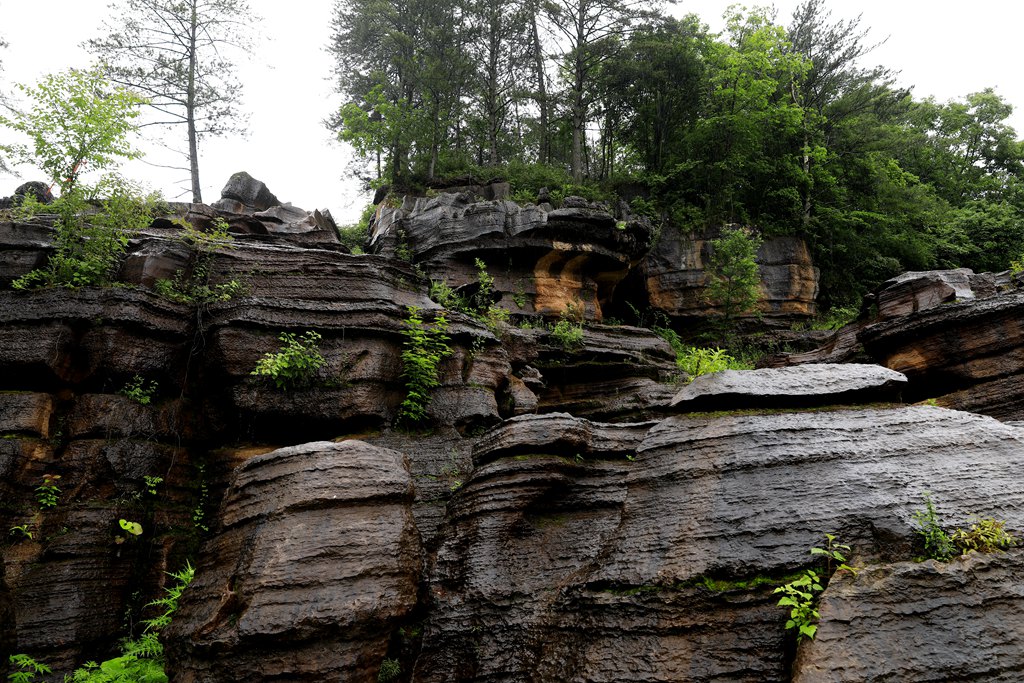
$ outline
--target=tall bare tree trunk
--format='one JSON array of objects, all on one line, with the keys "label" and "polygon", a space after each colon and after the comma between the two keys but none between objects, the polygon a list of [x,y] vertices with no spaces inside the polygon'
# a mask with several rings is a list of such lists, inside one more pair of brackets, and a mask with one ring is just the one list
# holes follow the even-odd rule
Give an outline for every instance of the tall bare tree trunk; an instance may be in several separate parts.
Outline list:
[{"label": "tall bare tree trunk", "polygon": [[191,5],[191,21],[189,35],[189,65],[186,112],[189,147],[189,156],[193,203],[202,203],[201,191],[198,166],[198,144],[195,120],[196,87],[195,80],[197,65],[197,40],[198,22],[196,1],[192,0]]},{"label": "tall bare tree trunk", "polygon": [[537,16],[540,10],[538,4],[535,2],[531,10],[534,66],[537,83],[536,99],[539,107],[539,121],[540,133],[538,162],[542,164],[550,163],[550,141],[548,115],[549,104],[547,94],[543,52],[540,40],[537,20]]}]

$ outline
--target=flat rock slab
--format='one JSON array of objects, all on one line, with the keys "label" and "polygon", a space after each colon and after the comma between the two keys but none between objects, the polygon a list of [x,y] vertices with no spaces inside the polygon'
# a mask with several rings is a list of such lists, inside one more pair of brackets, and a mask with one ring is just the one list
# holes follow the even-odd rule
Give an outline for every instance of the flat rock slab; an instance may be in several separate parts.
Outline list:
[{"label": "flat rock slab", "polygon": [[903,374],[881,366],[866,364],[811,364],[808,365],[740,371],[728,370],[701,376],[679,391],[670,403],[671,407],[690,412],[755,408],[796,408],[895,400],[908,381]]},{"label": "flat rock slab", "polygon": [[793,681],[798,683],[884,681],[916,682],[931,681],[1020,681],[1024,676],[1024,550],[989,555],[975,554],[947,563],[928,561],[918,564],[909,562],[866,568],[856,576],[836,577],[826,590],[820,604],[821,619],[815,640],[802,645],[795,665]]}]

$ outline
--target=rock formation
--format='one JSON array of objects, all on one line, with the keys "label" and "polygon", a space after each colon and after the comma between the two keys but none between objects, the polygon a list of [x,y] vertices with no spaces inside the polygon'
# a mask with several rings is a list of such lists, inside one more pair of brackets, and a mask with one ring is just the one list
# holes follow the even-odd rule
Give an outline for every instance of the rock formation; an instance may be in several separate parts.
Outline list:
[{"label": "rock formation", "polygon": [[[899,401],[934,375],[979,401],[979,386],[1008,388],[995,369],[1012,367],[1021,295],[1005,294],[918,310],[861,326],[855,340],[896,367],[824,366],[705,378],[683,389],[667,342],[644,328],[599,323],[648,254],[651,227],[574,199],[561,208],[516,205],[505,187],[468,188],[379,208],[368,256],[345,253],[327,212],[305,212],[280,203],[259,181],[237,175],[216,206],[177,205],[131,242],[120,273],[126,287],[11,291],[10,281],[47,261],[53,235],[46,223],[0,223],[0,525],[12,531],[0,549],[0,646],[52,665],[55,681],[85,660],[109,658],[173,571],[191,557],[198,572],[164,638],[171,681],[375,681],[385,668],[399,681],[787,681],[884,677],[928,681],[929,657],[899,655],[884,646],[920,631],[947,644],[942,663],[963,679],[1011,680],[1020,667],[1015,638],[985,628],[977,652],[958,644],[979,637],[965,618],[943,631],[942,621],[953,611],[1010,624],[1017,594],[1013,555],[910,565],[921,545],[911,516],[930,490],[946,523],[964,525],[973,513],[998,517],[1014,532],[1024,528],[1024,430],[989,417]],[[428,297],[430,278],[471,289],[478,258],[495,280],[492,302],[528,325],[493,324],[450,310],[447,349],[424,424],[400,422],[410,307],[435,320],[442,308]],[[808,550],[832,532],[851,545],[859,577],[837,577],[822,594],[820,639],[798,648],[774,589],[817,562]],[[317,331],[324,364],[309,381],[285,390],[252,373],[260,359],[281,349],[280,335]],[[203,253],[180,240],[181,220],[199,228],[226,223],[235,240],[231,247]],[[798,296],[778,299],[779,314],[807,309],[808,267],[781,267]],[[586,323],[577,342],[558,339],[542,317],[574,322],[569,303]],[[953,338],[969,356],[957,363],[936,350],[958,323],[976,333]],[[158,280],[205,286],[169,298],[155,292]],[[42,504],[38,491],[45,481],[58,481],[56,506]],[[898,619],[889,613],[893,590],[905,608]],[[863,650],[879,661],[851,663],[849,653]],[[143,526],[137,537],[121,529],[120,519]],[[929,585],[942,594],[942,604],[925,603]],[[230,285],[231,297],[200,294]],[[878,633],[850,616],[878,622]]]}]

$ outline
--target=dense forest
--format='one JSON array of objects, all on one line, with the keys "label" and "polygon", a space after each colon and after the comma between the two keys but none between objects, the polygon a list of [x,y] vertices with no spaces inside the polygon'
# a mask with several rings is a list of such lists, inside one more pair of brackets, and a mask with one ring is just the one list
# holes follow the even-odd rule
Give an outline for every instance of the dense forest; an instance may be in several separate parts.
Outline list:
[{"label": "dense forest", "polygon": [[370,162],[373,184],[413,189],[464,175],[509,180],[524,199],[542,185],[593,198],[621,196],[668,227],[688,231],[731,222],[753,226],[765,235],[796,234],[808,240],[822,272],[822,304],[849,305],[877,283],[902,271],[963,266],[980,271],[1003,271],[1024,251],[1024,147],[1007,121],[1012,107],[989,88],[944,104],[895,86],[896,66],[869,66],[874,41],[859,19],[835,19],[822,0],[805,0],[785,24],[768,9],[731,7],[723,33],[713,33],[695,15],[673,18],[654,0],[455,0],[441,4],[426,0],[338,0],[332,38],[338,87],[349,101],[330,124]]}]

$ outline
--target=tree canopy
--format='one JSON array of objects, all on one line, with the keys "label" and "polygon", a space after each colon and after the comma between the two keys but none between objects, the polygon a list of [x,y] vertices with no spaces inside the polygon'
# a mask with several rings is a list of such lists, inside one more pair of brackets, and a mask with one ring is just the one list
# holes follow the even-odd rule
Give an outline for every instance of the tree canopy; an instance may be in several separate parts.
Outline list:
[{"label": "tree canopy", "polygon": [[695,16],[669,17],[661,3],[624,0],[454,0],[438,12],[428,0],[336,0],[332,48],[337,60],[338,88],[348,99],[331,125],[367,159],[375,159],[378,182],[414,186],[448,174],[517,175],[526,185],[559,183],[596,196],[631,187],[668,227],[688,231],[741,223],[764,235],[798,235],[807,240],[822,271],[822,297],[826,306],[852,304],[865,291],[902,270],[954,266],[999,270],[1024,253],[1023,146],[1007,122],[1012,107],[992,89],[982,89],[952,102],[919,99],[895,85],[895,67],[870,64],[874,43],[859,17],[835,20],[823,0],[804,0],[786,24],[764,8],[730,7],[722,33],[714,34]]},{"label": "tree canopy", "polygon": [[240,132],[244,119],[238,106],[241,90],[232,61],[225,56],[229,46],[245,47],[244,28],[252,18],[247,3],[242,0],[123,0],[113,7],[118,18],[105,24],[108,35],[88,41],[88,49],[105,61],[111,80],[144,95],[158,116],[151,124],[185,128],[186,157],[193,202],[202,202],[199,178],[199,143],[202,137]]}]

